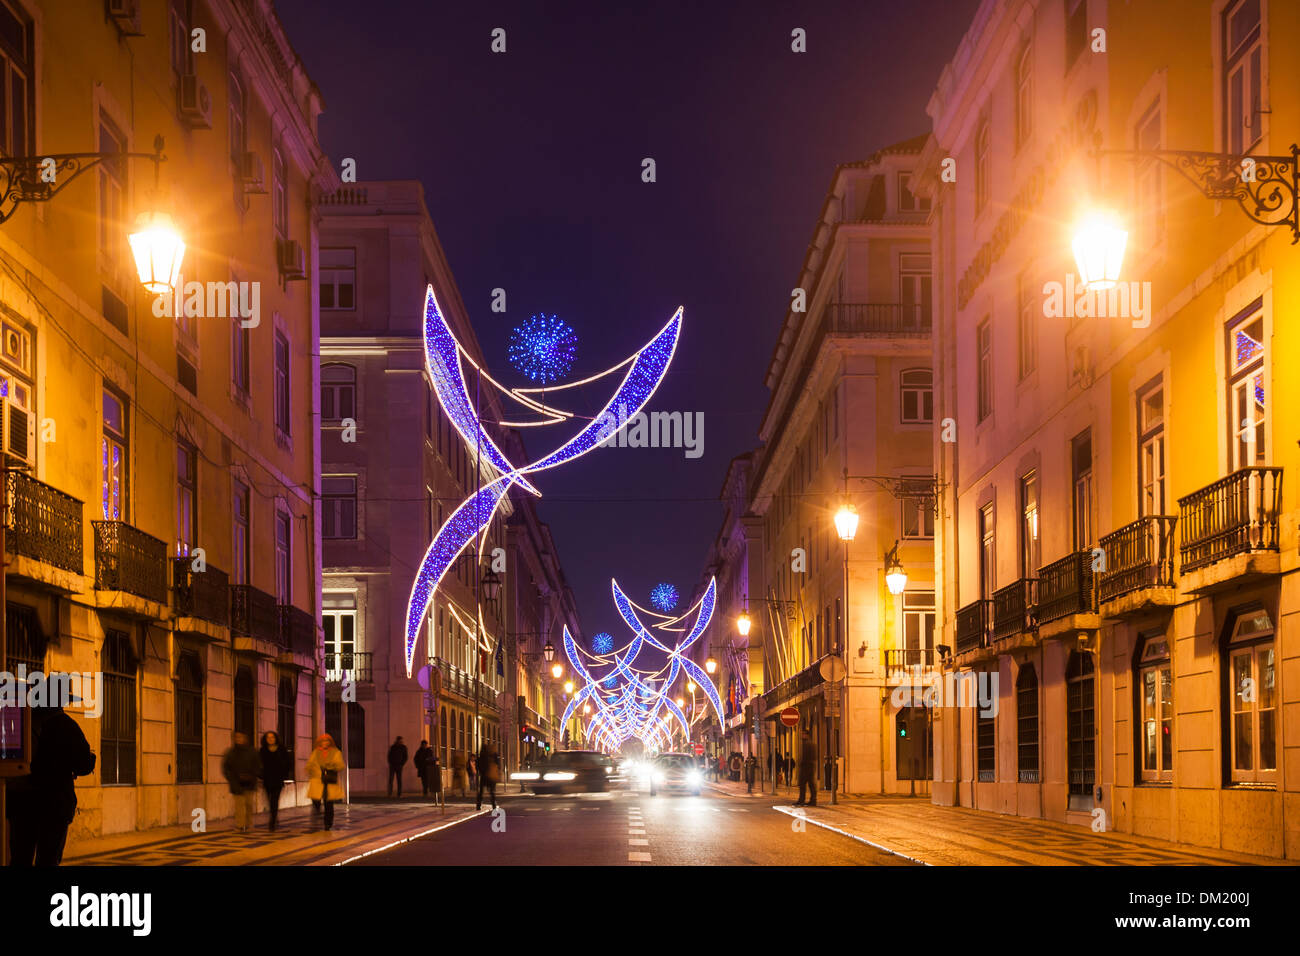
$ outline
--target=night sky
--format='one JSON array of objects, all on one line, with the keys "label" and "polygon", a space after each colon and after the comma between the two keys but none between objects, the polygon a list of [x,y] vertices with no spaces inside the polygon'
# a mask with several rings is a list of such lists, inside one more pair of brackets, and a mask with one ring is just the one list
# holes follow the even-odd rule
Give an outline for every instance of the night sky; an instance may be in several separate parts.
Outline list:
[{"label": "night sky", "polygon": [[[693,589],[723,514],[718,495],[730,459],[753,448],[768,396],[763,377],[835,166],[928,130],[924,106],[978,6],[978,0],[765,4],[496,2],[492,4],[275,0],[287,34],[325,98],[320,137],[333,162],[354,156],[359,180],[421,179],[437,231],[491,367],[509,384],[526,384],[505,359],[510,329],[536,312],[558,315],[579,333],[574,379],[603,370],[641,347],[682,304],[685,328],[673,365],[649,409],[704,413],[704,454],[689,460],[682,449],[602,449],[538,476],[541,517],[550,524],[588,636],[607,629],[621,644],[626,635],[609,598],[611,574],[642,605],[655,582],[672,581],[685,597]],[[618,382],[615,377],[586,388],[572,406],[580,415],[597,412]],[[529,443],[537,455],[570,433],[555,425]],[[491,31],[506,29],[507,53],[490,52]],[[791,52],[791,30],[806,29],[807,53]],[[492,288],[507,292],[507,313],[490,311]],[[640,180],[645,157],[656,160],[657,183]]]}]

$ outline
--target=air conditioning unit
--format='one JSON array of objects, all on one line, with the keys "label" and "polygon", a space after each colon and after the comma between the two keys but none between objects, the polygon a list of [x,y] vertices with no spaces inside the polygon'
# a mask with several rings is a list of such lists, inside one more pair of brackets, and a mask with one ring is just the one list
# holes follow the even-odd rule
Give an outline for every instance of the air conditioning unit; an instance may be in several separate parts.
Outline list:
[{"label": "air conditioning unit", "polygon": [[0,439],[6,459],[13,458],[29,466],[34,463],[35,435],[35,419],[31,413],[6,397],[0,401]]},{"label": "air conditioning unit", "polygon": [[122,36],[143,36],[140,24],[140,5],[139,0],[106,0],[107,15],[113,21]]},{"label": "air conditioning unit", "polygon": [[250,194],[266,194],[264,166],[260,156],[254,152],[245,152],[242,157],[240,178],[244,188],[244,192]]},{"label": "air conditioning unit", "polygon": [[182,76],[179,92],[179,111],[182,119],[190,129],[212,129],[212,101],[208,90],[195,74],[186,74]]},{"label": "air conditioning unit", "polygon": [[304,249],[297,240],[281,239],[277,241],[277,257],[280,274],[286,279],[306,279],[305,257]]}]

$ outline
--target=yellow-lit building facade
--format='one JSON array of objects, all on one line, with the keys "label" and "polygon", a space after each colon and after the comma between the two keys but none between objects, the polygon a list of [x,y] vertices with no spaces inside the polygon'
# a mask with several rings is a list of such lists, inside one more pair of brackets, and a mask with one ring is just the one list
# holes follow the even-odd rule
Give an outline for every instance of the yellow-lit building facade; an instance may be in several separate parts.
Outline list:
[{"label": "yellow-lit building facade", "polygon": [[[933,450],[944,486],[935,543],[941,644],[952,651],[945,668],[991,688],[997,706],[962,706],[950,696],[936,710],[934,801],[1273,857],[1300,855],[1300,582],[1297,547],[1300,387],[1287,365],[1300,356],[1300,330],[1287,317],[1297,306],[1300,257],[1291,228],[1254,222],[1232,195],[1247,192],[1241,157],[1286,156],[1300,133],[1300,97],[1283,58],[1300,37],[1300,7],[1275,0],[984,2],[930,101],[934,135],[924,155],[925,190],[934,198],[936,423]],[[1074,242],[1097,209],[1128,231],[1118,285],[1103,301],[1082,295]],[[1221,161],[1161,157],[1162,149],[1225,154]]]},{"label": "yellow-lit building facade", "polygon": [[[4,204],[0,235],[0,310],[7,496],[6,575],[7,668],[103,674],[101,715],[71,707],[99,760],[94,774],[77,780],[79,807],[69,840],[231,815],[234,806],[219,765],[235,729],[253,736],[277,730],[294,754],[298,780],[322,717],[318,646],[320,544],[316,509],[315,336],[313,189],[332,179],[315,135],[321,99],[272,14],[248,2],[142,2],[136,16],[109,16],[104,3],[0,2],[0,67],[5,83],[0,162],[70,153],[152,152],[156,135],[166,140],[157,179],[148,158],[108,158],[83,171],[57,160],[47,200]],[[180,312],[143,289],[128,240],[139,212],[168,211],[186,245],[181,281],[203,284]],[[289,785],[284,802],[300,798]]]}]

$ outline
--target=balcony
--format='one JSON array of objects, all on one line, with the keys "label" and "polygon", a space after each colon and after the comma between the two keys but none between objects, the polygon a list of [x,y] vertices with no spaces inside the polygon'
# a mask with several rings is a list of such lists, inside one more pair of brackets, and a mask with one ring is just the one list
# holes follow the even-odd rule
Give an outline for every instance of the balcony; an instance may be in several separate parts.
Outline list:
[{"label": "balcony", "polygon": [[161,618],[165,612],[168,586],[167,581],[166,544],[122,521],[93,521],[95,556],[95,588],[99,591],[121,592],[153,603],[156,608],[125,601],[116,607],[146,617]]},{"label": "balcony", "polygon": [[230,622],[230,600],[227,574],[209,564],[204,571],[196,571],[192,569],[193,559],[187,556],[173,559],[173,605],[178,619],[197,619],[221,627],[228,627]]},{"label": "balcony", "polygon": [[765,716],[778,707],[782,708],[801,701],[812,695],[813,691],[824,683],[820,670],[823,657],[793,676],[775,686],[760,698],[761,713]]},{"label": "balcony", "polygon": [[1171,516],[1145,516],[1103,537],[1099,542],[1105,557],[1105,569],[1098,574],[1097,582],[1099,609],[1104,617],[1119,619],[1153,606],[1172,606],[1176,599],[1173,554],[1174,531],[1178,518]]},{"label": "balcony", "polygon": [[324,656],[325,677],[326,683],[341,683],[346,676],[356,683],[372,683],[373,652],[348,651],[340,653],[326,652]]},{"label": "balcony", "polygon": [[890,648],[881,650],[882,661],[888,686],[929,684],[932,677],[936,661],[936,653],[933,647],[918,648]]},{"label": "balcony", "polygon": [[317,631],[315,616],[292,605],[276,605],[278,643],[281,652],[310,660],[315,660]]},{"label": "balcony", "polygon": [[932,320],[931,310],[920,305],[893,303],[865,303],[861,304],[837,304],[827,305],[825,313],[826,318],[825,331],[833,333],[843,333],[867,335],[900,336],[913,335],[926,336],[931,334]]},{"label": "balcony", "polygon": [[84,574],[82,502],[21,472],[6,473],[7,516],[5,550],[15,557],[7,573],[48,585],[59,591],[71,592],[82,590],[82,585],[71,576],[79,578]]},{"label": "balcony", "polygon": [[1226,477],[1179,500],[1181,533],[1180,562],[1185,585],[1190,592],[1202,592],[1239,584],[1244,580],[1279,573],[1279,510],[1281,498],[1282,469],[1275,467],[1243,468]]},{"label": "balcony", "polygon": [[1096,630],[1100,624],[1096,611],[1096,593],[1093,566],[1093,551],[1077,551],[1040,569],[1037,619],[1041,638],[1054,637],[1072,630]]},{"label": "balcony", "polygon": [[1032,633],[1037,625],[1035,613],[1038,600],[1038,578],[1024,578],[994,592],[993,599],[993,613],[992,636],[995,641]]},{"label": "balcony", "polygon": [[263,656],[274,657],[278,655],[280,637],[276,602],[274,596],[248,585],[234,585],[229,588],[230,596],[230,626],[236,649],[255,652]]},{"label": "balcony", "polygon": [[981,599],[959,609],[957,613],[955,653],[960,654],[987,646],[992,613],[993,602],[988,599]]}]

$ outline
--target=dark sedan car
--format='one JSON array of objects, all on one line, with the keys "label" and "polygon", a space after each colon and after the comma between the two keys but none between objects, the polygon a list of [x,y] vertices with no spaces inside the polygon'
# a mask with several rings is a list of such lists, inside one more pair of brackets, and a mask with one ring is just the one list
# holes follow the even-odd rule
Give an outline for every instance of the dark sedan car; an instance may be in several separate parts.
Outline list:
[{"label": "dark sedan car", "polygon": [[528,769],[511,775],[512,782],[526,784],[536,794],[583,792],[602,792],[607,790],[613,764],[609,757],[596,751],[556,751],[547,761],[535,764]]}]

